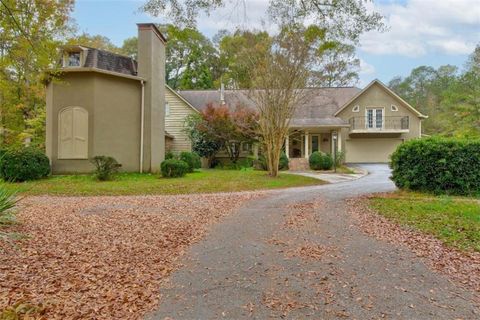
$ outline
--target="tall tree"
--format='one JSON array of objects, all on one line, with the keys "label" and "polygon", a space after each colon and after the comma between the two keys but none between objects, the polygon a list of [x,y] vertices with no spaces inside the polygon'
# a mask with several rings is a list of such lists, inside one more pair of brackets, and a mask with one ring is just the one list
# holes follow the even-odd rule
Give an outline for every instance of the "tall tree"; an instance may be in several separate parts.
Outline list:
[{"label": "tall tree", "polygon": [[137,59],[138,43],[138,38],[136,37],[132,37],[125,39],[121,48],[121,53],[130,57],[134,59]]},{"label": "tall tree", "polygon": [[91,35],[87,33],[82,33],[82,34],[71,37],[66,41],[66,45],[81,45],[116,53],[121,53],[121,49],[114,45],[109,38],[101,35]]},{"label": "tall tree", "polygon": [[[271,45],[272,40],[270,36],[267,32],[257,32],[237,30],[232,34],[224,34],[218,42],[219,54],[220,58],[221,76],[218,82],[223,82],[227,88],[234,89],[242,89],[249,88],[251,84],[250,72],[249,68],[254,67],[251,63],[252,60],[257,60],[265,55]],[[217,83],[217,87],[220,85]]]},{"label": "tall tree", "polygon": [[269,175],[276,178],[279,168],[279,161],[285,139],[289,129],[289,123],[298,105],[303,104],[308,97],[308,90],[303,90],[309,81],[312,66],[315,62],[319,43],[323,42],[325,34],[320,28],[313,26],[306,28],[297,25],[282,28],[280,34],[275,37],[266,55],[257,61],[251,61],[256,67],[251,69],[252,86],[250,92],[250,97],[257,106],[259,115],[259,136],[263,145]]},{"label": "tall tree", "polygon": [[165,34],[168,39],[166,49],[166,76],[167,84],[176,89],[208,89],[213,88],[213,82],[215,78],[215,71],[217,68],[217,60],[216,51],[211,41],[197,30],[193,28],[180,28],[173,25],[161,26],[161,31]]},{"label": "tall tree", "polygon": [[2,144],[19,144],[29,140],[34,144],[43,145],[44,139],[44,123],[45,101],[43,79],[45,70],[54,67],[58,56],[57,48],[69,29],[68,24],[69,15],[73,7],[73,0],[0,0],[0,9],[0,120]]}]

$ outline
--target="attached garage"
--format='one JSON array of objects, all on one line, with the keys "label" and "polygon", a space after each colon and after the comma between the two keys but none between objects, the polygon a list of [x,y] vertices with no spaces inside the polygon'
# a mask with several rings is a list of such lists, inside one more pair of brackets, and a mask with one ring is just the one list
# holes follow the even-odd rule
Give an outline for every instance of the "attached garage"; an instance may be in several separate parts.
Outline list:
[{"label": "attached garage", "polygon": [[346,140],[346,163],[385,163],[389,162],[389,156],[394,152],[398,145],[402,143],[403,139],[387,138],[368,138],[364,139],[350,139]]}]

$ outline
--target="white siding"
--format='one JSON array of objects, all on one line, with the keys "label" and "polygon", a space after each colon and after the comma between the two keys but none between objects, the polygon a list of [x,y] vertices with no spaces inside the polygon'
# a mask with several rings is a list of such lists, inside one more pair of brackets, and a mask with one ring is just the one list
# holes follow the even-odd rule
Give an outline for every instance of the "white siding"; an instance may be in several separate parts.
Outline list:
[{"label": "white siding", "polygon": [[166,102],[169,106],[169,114],[165,116],[165,131],[174,137],[172,144],[172,147],[170,151],[176,152],[187,151],[191,151],[191,143],[188,137],[184,131],[185,120],[188,115],[196,113],[188,104],[176,95],[171,89],[167,87],[165,92],[166,98]]}]

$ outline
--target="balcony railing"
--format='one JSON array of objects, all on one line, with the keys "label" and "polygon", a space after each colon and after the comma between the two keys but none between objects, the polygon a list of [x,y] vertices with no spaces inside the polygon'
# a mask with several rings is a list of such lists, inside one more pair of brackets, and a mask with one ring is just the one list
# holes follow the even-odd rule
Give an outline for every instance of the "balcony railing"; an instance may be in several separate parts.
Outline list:
[{"label": "balcony railing", "polygon": [[362,117],[353,117],[349,119],[350,127],[350,132],[354,131],[361,132],[371,132],[369,131],[378,132],[409,132],[409,116],[386,116],[381,119]]}]

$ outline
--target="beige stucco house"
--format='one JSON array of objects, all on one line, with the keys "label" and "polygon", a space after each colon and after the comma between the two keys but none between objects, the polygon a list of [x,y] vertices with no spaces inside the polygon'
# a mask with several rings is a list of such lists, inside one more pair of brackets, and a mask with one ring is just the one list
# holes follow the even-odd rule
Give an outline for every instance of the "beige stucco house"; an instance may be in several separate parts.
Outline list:
[{"label": "beige stucco house", "polygon": [[[138,24],[138,60],[98,49],[79,46],[66,47],[63,52],[61,72],[57,79],[47,84],[47,106],[46,149],[54,173],[71,172],[88,172],[93,169],[89,159],[98,155],[112,156],[118,160],[125,171],[157,172],[166,151],[178,152],[191,150],[191,144],[184,130],[185,118],[191,114],[202,112],[208,104],[234,106],[241,105],[256,109],[246,90],[204,90],[176,91],[165,84],[165,38],[153,24]],[[374,80],[362,90],[354,87],[302,89],[307,91],[307,102],[297,107],[294,117],[290,121],[290,131],[285,143],[285,151],[294,167],[306,166],[309,155],[316,150],[332,154],[335,147],[344,152],[347,162],[388,162],[390,155],[401,142],[421,136],[421,122],[426,116],[417,111],[378,80]],[[242,145],[241,158],[259,152],[256,146]],[[227,157],[226,152],[219,152],[218,157]]]}]

